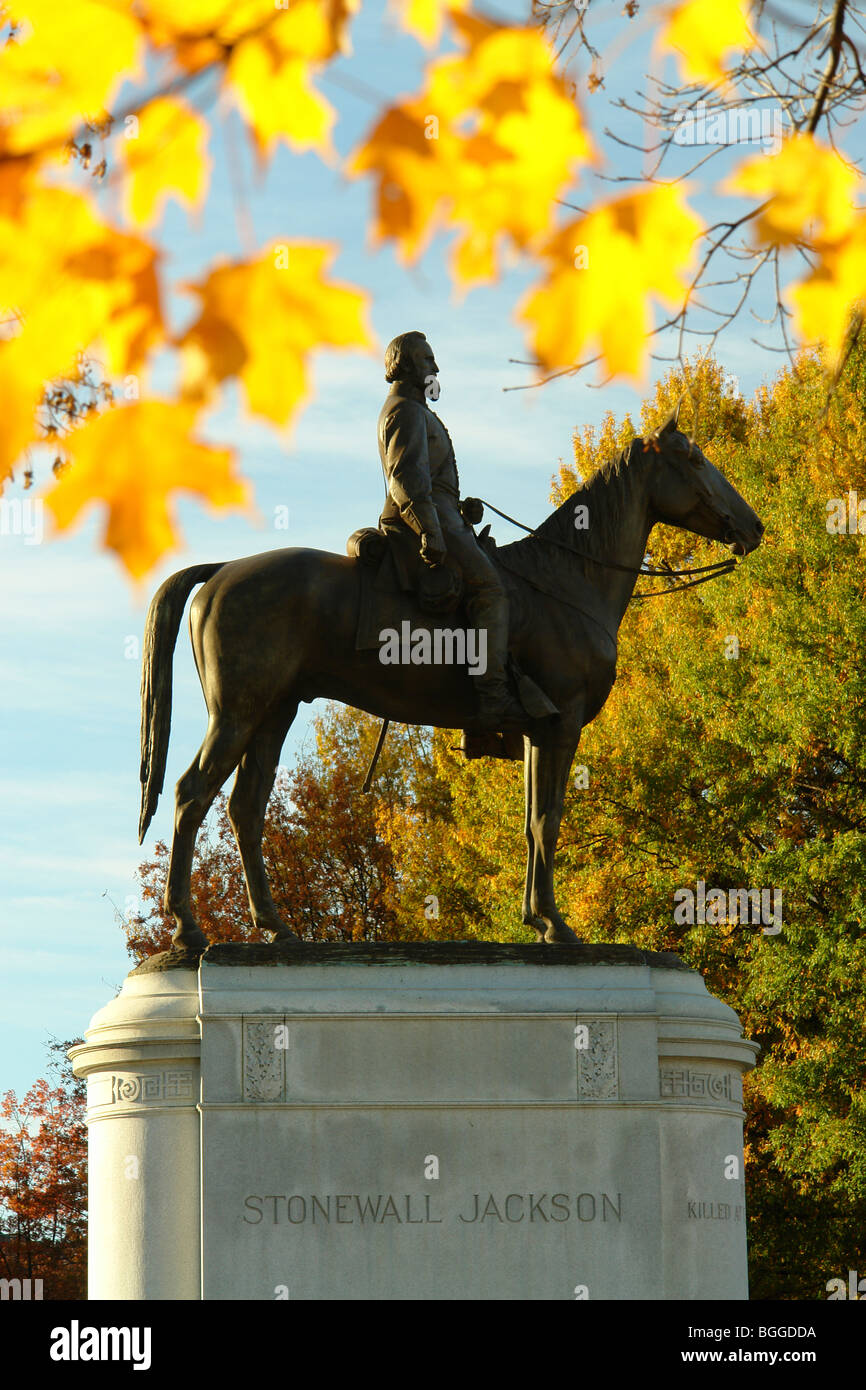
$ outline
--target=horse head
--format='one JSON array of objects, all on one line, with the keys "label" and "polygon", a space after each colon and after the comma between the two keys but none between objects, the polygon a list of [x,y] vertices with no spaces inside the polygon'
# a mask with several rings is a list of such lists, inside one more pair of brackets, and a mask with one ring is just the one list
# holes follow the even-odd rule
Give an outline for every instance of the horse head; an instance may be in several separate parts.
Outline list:
[{"label": "horse head", "polygon": [[727,545],[736,556],[744,556],[757,548],[765,529],[757,515],[740,494],[689,438],[677,429],[676,413],[654,435],[635,443],[645,451],[652,450],[659,456],[651,481],[650,506],[655,522],[662,522]]}]

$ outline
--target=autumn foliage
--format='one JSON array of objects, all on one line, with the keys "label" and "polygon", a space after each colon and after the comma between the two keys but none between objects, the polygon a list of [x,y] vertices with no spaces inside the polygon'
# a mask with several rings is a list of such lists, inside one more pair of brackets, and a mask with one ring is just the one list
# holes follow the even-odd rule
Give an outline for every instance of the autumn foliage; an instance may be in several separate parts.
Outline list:
[{"label": "autumn foliage", "polygon": [[[246,507],[251,499],[231,449],[202,441],[202,417],[227,385],[240,383],[247,410],[279,428],[289,427],[310,394],[310,357],[318,350],[373,350],[368,294],[331,273],[338,246],[293,237],[214,264],[191,284],[171,284],[159,230],[169,200],[197,213],[205,207],[214,163],[213,125],[196,104],[203,88],[240,122],[263,172],[279,144],[336,164],[336,111],[321,90],[331,64],[349,54],[358,0],[149,0],[113,5],[95,0],[5,0],[0,12],[0,282],[4,330],[0,343],[0,484],[17,470],[30,482],[35,444],[48,441],[56,457],[44,501],[61,531],[96,505],[104,512],[103,542],[139,580],[178,542],[173,497],[181,488],[216,508]],[[459,0],[396,0],[398,20],[430,53],[421,88],[380,110],[341,168],[371,188],[371,235],[412,263],[437,236],[454,234],[449,273],[459,290],[496,280],[515,262],[539,273],[516,311],[538,372],[574,371],[587,354],[607,373],[645,380],[657,304],[676,316],[688,306],[699,274],[700,247],[713,233],[693,207],[699,188],[658,178],[592,202],[575,217],[573,198],[589,170],[606,173],[586,114],[544,22],[506,23]],[[801,255],[786,309],[800,338],[825,340],[839,362],[855,305],[866,291],[866,237],[862,180],[849,160],[817,132],[839,98],[830,76],[820,87],[815,110],[775,155],[746,160],[715,195],[721,200],[746,197],[757,251]],[[769,41],[763,15],[739,0],[687,0],[655,7],[654,53],[678,68],[685,99],[707,84],[723,93],[744,71],[736,65]],[[188,296],[191,317],[178,332],[169,326],[165,304],[178,289]],[[157,361],[172,364],[165,394],[154,395],[147,384]],[[833,33],[834,71],[846,58],[844,22]],[[79,403],[58,417],[45,410],[60,386],[60,399]],[[119,191],[111,217],[98,189],[106,180]],[[625,28],[640,8],[629,3],[622,14]],[[94,389],[82,389],[97,365]]]},{"label": "autumn foliage", "polygon": [[[41,1296],[44,1301],[86,1298],[86,1144],[84,1083],[73,1078],[65,1054],[72,1042],[51,1044],[58,1057],[52,1065],[61,1075],[57,1085],[40,1078],[20,1101],[12,1091],[0,1099],[0,1279],[42,1281]],[[31,1285],[31,1299],[38,1295]]]}]

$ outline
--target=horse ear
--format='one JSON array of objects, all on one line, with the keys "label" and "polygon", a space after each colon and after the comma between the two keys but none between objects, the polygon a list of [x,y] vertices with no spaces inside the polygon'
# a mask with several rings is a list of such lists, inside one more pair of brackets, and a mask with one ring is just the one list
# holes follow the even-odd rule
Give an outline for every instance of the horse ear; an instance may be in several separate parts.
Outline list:
[{"label": "horse ear", "polygon": [[658,430],[659,435],[677,431],[679,414],[683,399],[682,395],[677,402],[676,406],[662,426]]}]

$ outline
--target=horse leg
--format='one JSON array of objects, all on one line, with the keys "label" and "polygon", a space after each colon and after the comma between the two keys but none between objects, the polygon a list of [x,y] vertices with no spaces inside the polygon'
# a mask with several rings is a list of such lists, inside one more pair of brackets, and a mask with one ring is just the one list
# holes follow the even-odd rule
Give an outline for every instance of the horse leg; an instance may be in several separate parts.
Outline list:
[{"label": "horse leg", "polygon": [[297,711],[298,701],[289,701],[268,717],[258,729],[240,761],[234,786],[228,804],[228,812],[241,857],[253,923],[258,930],[274,933],[274,941],[296,942],[300,939],[282,921],[272,897],[262,851],[262,837],[266,812],[283,743]]},{"label": "horse leg", "polygon": [[198,949],[208,946],[208,939],[194,918],[190,896],[190,881],[195,843],[198,831],[218,791],[237,764],[250,737],[250,727],[240,728],[233,723],[213,720],[195,759],[177,783],[175,822],[164,900],[165,911],[174,916],[177,925],[172,940],[174,945],[181,948]]},{"label": "horse leg", "polygon": [[527,860],[522,915],[523,925],[532,925],[536,930],[539,941],[543,939],[548,924],[532,912],[531,897],[535,874],[536,842],[532,827],[533,783],[533,751],[529,738],[524,738],[525,751],[524,768],[525,802],[525,835],[527,846]]},{"label": "horse leg", "polygon": [[531,793],[530,826],[535,848],[530,895],[530,918],[537,931],[539,941],[549,943],[579,943],[580,939],[567,924],[557,909],[554,890],[554,861],[568,776],[580,734],[580,724],[574,727],[571,720],[537,739],[531,739],[528,757],[531,763]]}]

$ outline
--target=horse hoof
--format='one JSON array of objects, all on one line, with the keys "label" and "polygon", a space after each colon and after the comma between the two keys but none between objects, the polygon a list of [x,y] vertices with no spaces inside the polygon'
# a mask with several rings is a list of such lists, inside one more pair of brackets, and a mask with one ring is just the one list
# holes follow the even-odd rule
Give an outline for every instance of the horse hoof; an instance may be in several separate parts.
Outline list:
[{"label": "horse hoof", "polygon": [[571,945],[584,944],[580,938],[563,922],[555,926],[550,926],[540,938],[545,944],[567,944]]},{"label": "horse hoof", "polygon": [[305,944],[302,939],[289,929],[284,926],[279,929],[267,928],[272,933],[271,945],[278,946],[284,949],[289,948],[302,948]]},{"label": "horse hoof", "polygon": [[179,928],[172,937],[172,948],[180,950],[197,951],[202,951],[207,949],[210,943],[206,935],[198,928]]},{"label": "horse hoof", "polygon": [[576,935],[563,919],[553,921],[537,916],[531,915],[524,917],[524,925],[532,925],[536,932],[536,944],[584,944],[581,938]]}]

